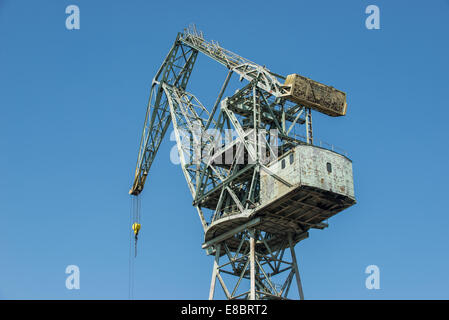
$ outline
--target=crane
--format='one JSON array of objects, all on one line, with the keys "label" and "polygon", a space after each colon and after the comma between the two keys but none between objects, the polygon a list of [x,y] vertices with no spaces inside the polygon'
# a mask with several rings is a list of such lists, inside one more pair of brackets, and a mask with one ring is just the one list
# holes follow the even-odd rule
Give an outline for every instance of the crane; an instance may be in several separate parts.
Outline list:
[{"label": "crane", "polygon": [[[313,143],[312,110],[334,117],[345,116],[347,107],[346,96],[344,92],[297,74],[292,74],[285,77],[225,49],[217,41],[207,41],[202,33],[191,26],[178,35],[152,81],[133,182],[129,194],[137,198],[142,191],[152,164],[170,124],[174,130],[181,168],[204,232],[203,250],[214,258],[209,298],[213,300],[217,278],[227,299],[287,299],[290,287],[295,277],[300,299],[304,298],[294,246],[309,236],[308,229],[324,229],[329,218],[356,203],[354,193],[351,161],[346,155]],[[207,109],[193,93],[186,90],[199,53],[207,56],[227,68],[227,73],[214,105]],[[230,80],[235,73],[245,85],[230,96],[224,96]],[[132,225],[136,239],[141,226],[137,214]],[[298,134],[302,129],[306,135]]]}]

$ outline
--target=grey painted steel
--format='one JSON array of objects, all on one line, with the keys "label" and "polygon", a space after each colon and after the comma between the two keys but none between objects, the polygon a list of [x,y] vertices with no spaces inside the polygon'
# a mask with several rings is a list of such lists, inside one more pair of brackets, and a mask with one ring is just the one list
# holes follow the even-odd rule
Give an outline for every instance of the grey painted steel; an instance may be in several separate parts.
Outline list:
[{"label": "grey painted steel", "polygon": [[249,299],[251,300],[255,300],[256,298],[256,284],[255,263],[256,265],[255,256],[255,243],[254,228],[250,233],[250,292]]},{"label": "grey painted steel", "polygon": [[291,234],[289,234],[288,237],[289,244],[291,253],[293,266],[297,283],[298,290],[300,298],[300,300],[304,300],[304,295],[301,282],[300,275],[297,262],[296,255],[294,248],[294,246]]},{"label": "grey painted steel", "polygon": [[217,244],[215,256],[213,269],[211,283],[210,287],[209,300],[212,300],[214,296],[216,279],[219,268],[218,262],[219,262],[221,246]]},{"label": "grey painted steel", "polygon": [[[351,160],[337,153],[314,145],[311,108],[285,96],[288,89],[282,83],[286,78],[219,46],[218,42],[206,41],[201,33],[191,29],[179,35],[153,81],[139,152],[134,181],[130,193],[137,196],[142,190],[150,168],[169,125],[173,125],[182,170],[204,231],[204,247],[209,255],[215,252],[209,299],[214,297],[217,277],[227,299],[287,299],[294,276],[302,299],[303,295],[294,246],[308,237],[310,228],[322,229],[327,226],[327,219],[355,204]],[[198,53],[204,54],[228,68],[226,79],[210,112],[195,95],[186,90]],[[248,81],[242,88],[226,97],[226,89],[233,73]],[[236,134],[225,144],[221,139],[231,130]],[[210,128],[216,131],[216,135],[203,134]],[[291,252],[291,259],[283,257],[286,250]],[[248,282],[248,290],[243,289],[244,282]]]},{"label": "grey painted steel", "polygon": [[[261,173],[261,205],[266,204],[281,197],[296,188],[307,187],[311,187],[355,199],[353,181],[352,162],[347,158],[337,153],[318,147],[307,145],[299,145],[281,157],[275,162],[267,166],[276,175],[289,182],[291,186],[281,182],[272,175],[263,171]],[[293,163],[290,163],[290,156],[293,155]],[[329,163],[332,172],[327,171]],[[284,161],[285,167],[281,168]]]}]

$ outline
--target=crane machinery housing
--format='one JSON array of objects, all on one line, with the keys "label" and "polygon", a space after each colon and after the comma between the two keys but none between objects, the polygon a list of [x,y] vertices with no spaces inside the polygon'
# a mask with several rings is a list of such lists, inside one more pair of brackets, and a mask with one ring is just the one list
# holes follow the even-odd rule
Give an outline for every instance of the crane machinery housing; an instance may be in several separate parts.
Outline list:
[{"label": "crane machinery housing", "polygon": [[[291,285],[295,277],[300,299],[304,297],[294,246],[307,237],[311,228],[320,229],[327,227],[327,219],[356,203],[354,193],[352,163],[347,155],[313,141],[312,109],[333,117],[344,116],[347,108],[346,93],[297,74],[282,76],[221,47],[217,42],[205,40],[203,34],[191,26],[179,34],[152,82],[133,183],[129,193],[136,197],[142,192],[153,161],[170,124],[173,125],[181,168],[193,198],[193,202],[204,231],[203,249],[214,258],[209,298],[213,300],[217,278],[227,299],[287,299]],[[186,88],[199,53],[206,55],[227,68],[228,72],[214,105],[208,109]],[[224,97],[229,82],[233,74],[237,74],[246,84],[232,95]],[[136,238],[140,228],[139,221],[134,221],[133,228]],[[303,129],[306,135],[297,134]]]}]

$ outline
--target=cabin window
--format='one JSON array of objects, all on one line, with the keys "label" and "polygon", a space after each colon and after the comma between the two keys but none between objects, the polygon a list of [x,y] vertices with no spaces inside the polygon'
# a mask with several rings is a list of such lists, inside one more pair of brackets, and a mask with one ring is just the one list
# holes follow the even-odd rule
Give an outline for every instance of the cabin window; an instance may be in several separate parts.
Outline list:
[{"label": "cabin window", "polygon": [[281,164],[281,168],[284,169],[285,167],[285,159],[282,159]]},{"label": "cabin window", "polygon": [[332,171],[332,167],[331,163],[327,162],[326,166],[327,168],[328,173],[331,173]]},{"label": "cabin window", "polygon": [[294,155],[292,152],[289,157],[290,164],[292,164],[294,161]]}]

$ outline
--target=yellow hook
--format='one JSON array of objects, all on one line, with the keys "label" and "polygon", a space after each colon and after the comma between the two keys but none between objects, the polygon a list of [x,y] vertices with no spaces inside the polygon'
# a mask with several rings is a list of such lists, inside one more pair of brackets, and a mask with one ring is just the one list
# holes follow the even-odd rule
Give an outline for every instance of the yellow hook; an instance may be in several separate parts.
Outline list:
[{"label": "yellow hook", "polygon": [[135,222],[132,226],[132,230],[133,230],[135,235],[137,236],[141,228],[141,224],[140,224],[136,222],[136,224]]}]

